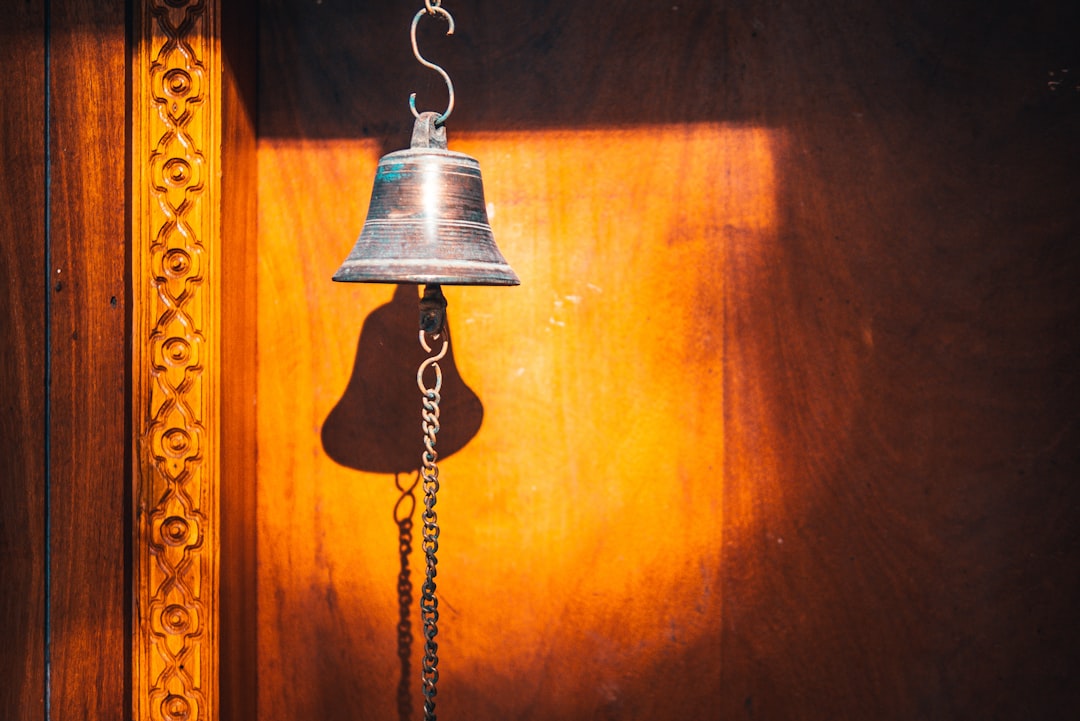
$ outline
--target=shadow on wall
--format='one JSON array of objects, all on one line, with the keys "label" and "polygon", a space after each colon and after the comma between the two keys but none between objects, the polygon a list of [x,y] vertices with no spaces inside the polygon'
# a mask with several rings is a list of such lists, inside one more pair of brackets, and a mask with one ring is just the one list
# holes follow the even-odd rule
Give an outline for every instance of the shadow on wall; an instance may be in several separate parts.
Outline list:
[{"label": "shadow on wall", "polygon": [[[748,72],[732,56],[732,36],[749,37],[755,32],[745,9],[728,10],[706,0],[657,3],[566,0],[525,1],[461,0],[446,6],[457,22],[454,34],[447,37],[445,22],[425,19],[417,28],[418,44],[425,56],[447,69],[455,86],[456,104],[449,126],[452,134],[461,131],[583,127],[747,120],[730,76]],[[276,0],[266,3],[260,19],[260,75],[267,91],[259,94],[259,135],[264,138],[407,138],[413,119],[406,100],[415,91],[419,110],[443,110],[448,98],[442,78],[413,59],[409,38],[409,22],[421,3],[321,3]]]},{"label": "shadow on wall", "polygon": [[[399,570],[396,588],[398,597],[397,652],[400,663],[397,704],[399,720],[407,721],[413,717],[412,668],[413,631],[411,618],[414,600],[409,559],[413,549],[413,531],[423,446],[420,420],[421,398],[414,371],[428,355],[419,345],[417,286],[399,285],[390,303],[380,306],[368,316],[362,327],[352,374],[344,393],[321,428],[324,452],[337,463],[358,471],[393,475],[399,495],[392,512],[398,530]],[[436,450],[442,459],[462,449],[477,433],[483,420],[483,407],[477,395],[464,383],[457,368],[451,346],[440,364],[443,379],[440,419],[445,424],[439,434]],[[341,645],[329,638],[325,647]]]},{"label": "shadow on wall", "polygon": [[[498,381],[519,367],[542,389],[490,428],[547,413],[524,439],[507,432],[474,442],[493,468],[507,469],[494,504],[470,507],[470,523],[457,524],[459,563],[471,571],[454,585],[462,611],[446,649],[461,671],[446,674],[446,712],[469,708],[471,718],[794,718],[1067,717],[1079,705],[1074,688],[1076,520],[1076,316],[1075,126],[1078,97],[1046,88],[1047,70],[1076,66],[1067,13],[922,2],[824,8],[797,2],[659,4],[639,12],[613,12],[610,4],[558,0],[512,7],[479,0],[454,4],[461,30],[447,47],[423,43],[461,81],[453,131],[486,132],[484,162],[489,179],[530,173],[524,190],[490,188],[522,267],[537,269],[513,302],[558,342],[513,346],[498,319],[482,319],[492,382],[483,388],[489,413],[503,413]],[[407,136],[406,91],[418,90],[424,107],[439,107],[438,89],[375,71],[415,65],[404,41],[379,39],[390,5],[282,2],[262,13],[259,133],[266,140]],[[420,460],[415,288],[403,288],[364,323],[352,377],[321,432],[326,454],[346,467],[408,477]],[[349,585],[330,581],[284,599],[320,644],[291,704],[331,720],[389,695],[370,652],[340,641],[350,632],[365,641],[393,618],[339,597]],[[670,140],[695,123],[782,129],[786,151],[770,155],[769,175],[730,172],[752,157],[724,132],[704,146]],[[469,443],[482,421],[482,406],[457,375],[451,354],[447,369],[442,458]],[[638,153],[597,151],[610,118],[651,128]],[[350,176],[340,150],[307,143],[308,168],[331,189]],[[598,339],[631,339],[643,353],[615,354],[620,374],[586,375]],[[755,222],[736,222],[749,179],[759,177],[775,211]],[[355,582],[370,573],[375,551],[357,561],[359,543],[335,557]],[[536,136],[498,146],[494,134],[552,128],[547,145]],[[608,294],[595,299],[579,289],[600,268]],[[536,493],[508,473],[545,467]],[[705,307],[710,344],[703,344],[694,310]],[[633,394],[622,392],[621,377],[651,382]],[[313,523],[298,543],[317,543],[322,528]],[[486,601],[514,589],[512,609]],[[701,447],[715,449],[715,467],[702,466]],[[272,669],[263,688],[282,687]],[[282,638],[303,654],[297,633]],[[503,551],[468,565],[490,547]],[[535,241],[553,236],[555,253]]]},{"label": "shadow on wall", "polygon": [[[352,374],[343,395],[328,415],[322,429],[322,444],[327,455],[337,463],[352,469],[371,473],[398,474],[420,470],[422,449],[421,398],[414,373],[426,356],[418,341],[418,294],[415,285],[399,285],[391,301],[372,312],[362,326]],[[452,342],[447,356],[440,364],[443,374],[441,413],[442,428],[438,435],[437,450],[441,460],[462,449],[478,433],[483,417],[483,406],[478,397],[463,381],[457,368]]]}]

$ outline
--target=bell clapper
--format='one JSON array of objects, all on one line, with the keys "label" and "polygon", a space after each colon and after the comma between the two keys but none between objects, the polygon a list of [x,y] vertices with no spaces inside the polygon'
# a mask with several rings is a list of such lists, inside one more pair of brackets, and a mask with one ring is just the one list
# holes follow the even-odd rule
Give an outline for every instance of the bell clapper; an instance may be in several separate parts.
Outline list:
[{"label": "bell clapper", "polygon": [[444,327],[447,302],[439,284],[429,284],[425,286],[424,292],[419,304],[420,314],[420,329],[433,338],[438,338]]}]

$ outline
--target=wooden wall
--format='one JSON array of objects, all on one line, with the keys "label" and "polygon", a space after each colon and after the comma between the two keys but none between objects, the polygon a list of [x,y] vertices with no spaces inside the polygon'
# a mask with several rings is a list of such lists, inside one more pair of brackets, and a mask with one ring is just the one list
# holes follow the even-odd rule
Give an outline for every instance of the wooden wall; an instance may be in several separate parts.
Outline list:
[{"label": "wooden wall", "polygon": [[48,232],[49,316],[48,559],[48,654],[49,712],[52,718],[121,717],[128,709],[126,666],[129,608],[125,571],[126,529],[121,512],[128,507],[128,425],[127,245],[126,158],[118,151],[127,144],[126,40],[123,7],[102,7],[88,1],[50,4],[49,17],[49,167]]},{"label": "wooden wall", "polygon": [[0,552],[7,589],[0,597],[0,635],[9,640],[0,656],[0,677],[11,680],[0,684],[0,707],[19,709],[18,721],[42,718],[44,713],[45,523],[46,398],[44,394],[47,347],[45,343],[45,229],[41,221],[44,216],[45,182],[44,86],[45,82],[44,12],[40,3],[20,6],[7,22],[11,39],[0,45],[0,63],[14,71],[3,75],[4,121],[0,129],[0,235],[3,242],[0,271],[6,279],[0,299],[0,451],[5,459],[0,508]]},{"label": "wooden wall", "polygon": [[[1078,459],[1076,138],[1080,96],[1063,67],[1076,73],[1076,10],[1051,2],[999,8],[974,3],[546,2],[448,1],[458,33],[442,39],[439,21],[423,22],[420,44],[456,79],[458,108],[448,123],[451,146],[480,159],[497,241],[524,281],[520,289],[448,289],[455,380],[447,396],[440,577],[442,597],[440,712],[447,718],[1059,719],[1076,713]],[[259,711],[262,718],[418,718],[418,618],[401,614],[400,500],[411,477],[387,472],[419,446],[418,406],[410,397],[415,355],[409,289],[339,286],[328,282],[362,225],[376,158],[408,141],[407,93],[416,90],[423,110],[443,108],[442,81],[412,61],[406,32],[414,8],[394,3],[313,3],[269,0],[259,6]],[[420,557],[407,555],[415,598]]]},{"label": "wooden wall", "polygon": [[[132,86],[146,87],[154,69],[144,59],[136,3],[103,4],[76,0],[17,3],[0,30],[0,58],[7,72],[0,79],[0,264],[5,280],[0,296],[0,561],[3,581],[0,597],[0,707],[9,719],[76,719],[178,718],[176,699],[146,699],[132,669],[133,607],[150,608],[132,581],[133,567],[153,551],[130,541],[147,517],[130,499],[140,493],[131,465],[139,459],[132,417],[141,420],[149,405],[134,390],[133,351],[149,349],[157,338],[132,326],[134,283],[132,257],[144,260],[154,238],[133,237],[141,179],[154,165],[144,159],[162,145],[143,146],[133,135],[134,119],[148,103]],[[192,150],[220,171],[204,197],[224,230],[213,237],[203,233],[194,239],[228,267],[209,279],[225,287],[205,308],[226,339],[214,347],[207,373],[227,377],[211,391],[222,422],[194,419],[228,451],[228,463],[214,457],[215,502],[220,498],[224,521],[212,529],[226,548],[217,576],[199,579],[207,596],[212,596],[226,628],[218,632],[217,617],[197,624],[207,651],[202,675],[226,686],[217,711],[196,718],[248,718],[255,708],[254,647],[254,263],[254,130],[253,81],[256,56],[252,8],[232,2],[206,43],[227,45],[229,56],[216,74],[203,65],[202,108],[219,120],[217,144]],[[207,4],[182,8],[170,3],[173,14],[207,14]],[[192,31],[190,23],[176,23],[175,36]],[[201,671],[180,653],[195,678]],[[206,529],[191,544],[201,548]],[[206,543],[216,562],[219,547]]]},{"label": "wooden wall", "polygon": [[[498,243],[524,281],[520,288],[447,288],[454,344],[444,396],[439,713],[445,718],[1067,719],[1078,715],[1078,336],[1078,10],[1064,1],[1000,7],[981,3],[628,2],[447,0],[459,33],[424,21],[421,47],[456,79],[459,105],[449,123],[451,147],[480,158]],[[410,58],[407,24],[419,5],[264,0],[256,11],[233,3],[223,16],[222,242],[221,461],[221,636],[217,638],[221,718],[419,718],[418,540],[408,527],[411,474],[388,471],[415,462],[419,436],[411,289],[329,283],[362,224],[376,158],[408,142],[410,90],[425,109],[443,107],[442,83]],[[125,718],[131,713],[132,532],[130,84],[134,12],[78,0],[29,1],[11,7],[0,30],[0,271],[0,569],[0,707],[14,719]],[[257,516],[250,480],[257,461]]]},{"label": "wooden wall", "polygon": [[0,231],[4,290],[0,295],[0,327],[2,430],[0,434],[3,580],[0,665],[0,706],[9,719],[122,718],[128,710],[126,655],[129,612],[125,575],[127,473],[126,194],[126,39],[124,7],[74,1],[17,3],[0,33],[0,55],[4,60],[2,161],[0,165]]}]

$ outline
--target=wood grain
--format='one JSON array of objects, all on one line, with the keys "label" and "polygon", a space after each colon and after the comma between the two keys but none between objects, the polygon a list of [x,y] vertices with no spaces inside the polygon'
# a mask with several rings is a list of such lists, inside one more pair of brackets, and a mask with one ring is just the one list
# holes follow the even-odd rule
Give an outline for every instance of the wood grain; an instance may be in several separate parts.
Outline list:
[{"label": "wood grain", "polygon": [[[1032,15],[922,8],[873,14],[778,14],[761,20],[775,31],[779,77],[815,92],[792,94],[783,105],[794,151],[781,160],[779,203],[787,215],[777,242],[762,259],[739,250],[730,259],[727,413],[745,421],[728,427],[732,469],[751,462],[761,470],[747,476],[728,475],[729,519],[747,513],[747,541],[729,554],[724,655],[732,690],[720,711],[780,718],[809,707],[824,718],[1002,718],[1071,716],[1080,701],[1067,682],[1077,672],[1068,652],[1078,632],[1066,609],[1077,599],[1077,495],[1070,479],[1077,471],[1076,359],[1077,277],[1076,218],[1063,210],[1075,194],[1075,150],[1062,152],[1077,125],[1080,95],[1056,95],[1037,69],[1062,49],[1058,13],[1048,6]],[[827,51],[814,47],[815,36],[834,39]]]},{"label": "wood grain", "polygon": [[5,586],[0,596],[0,636],[4,641],[0,656],[0,708],[15,721],[43,719],[45,684],[45,516],[46,475],[45,372],[46,364],[45,219],[45,36],[43,3],[18,4],[5,18],[4,42],[0,43],[0,66],[7,70],[0,77],[0,95],[3,99],[3,121],[0,125],[0,274],[5,280],[0,291],[0,458],[4,458],[0,478],[0,552]]},{"label": "wood grain", "polygon": [[[862,3],[669,3],[457,1],[455,37],[425,23],[422,47],[459,81],[450,145],[481,159],[499,245],[526,282],[520,289],[449,289],[457,373],[483,405],[480,431],[445,461],[441,712],[447,718],[777,719],[1072,718],[1080,714],[1075,609],[1080,593],[1078,254],[1076,168],[1080,166],[1076,5],[1051,0],[1001,8],[971,1]],[[406,40],[411,7],[270,0],[259,3],[258,248],[251,254],[252,160],[251,36],[226,45],[236,72],[221,89],[237,114],[223,124],[222,248],[221,351],[221,472],[206,487],[240,512],[221,528],[229,579],[221,588],[223,631],[222,716],[252,716],[256,681],[260,719],[399,717],[400,529],[393,521],[399,479],[334,464],[323,443],[324,423],[351,383],[365,318],[394,299],[391,288],[333,286],[327,281],[359,230],[377,156],[407,141],[407,92],[441,106],[439,80],[413,63]],[[124,508],[131,468],[129,340],[127,124],[125,8],[65,0],[49,4],[48,58],[43,4],[21,2],[5,18],[0,224],[6,285],[0,299],[4,567],[2,705],[25,718],[43,716],[46,663],[55,718],[125,718],[130,704]],[[258,610],[252,611],[252,436],[258,444]],[[383,362],[378,383],[410,384]]]},{"label": "wood grain", "polygon": [[[168,3],[152,0],[138,7],[134,20],[140,39],[132,70],[132,275],[134,510],[132,587],[136,599],[132,654],[134,715],[139,719],[219,718],[222,497],[224,493],[222,442],[238,442],[227,496],[241,504],[247,499],[245,461],[253,457],[253,449],[243,447],[246,426],[241,419],[227,433],[222,426],[222,407],[228,403],[234,421],[251,409],[243,405],[245,365],[234,359],[236,408],[223,392],[223,250],[226,240],[235,242],[237,254],[245,250],[245,205],[234,192],[225,206],[223,137],[227,126],[231,143],[229,170],[238,172],[229,182],[245,182],[243,108],[236,106],[237,89],[224,79],[219,5],[212,3]],[[251,549],[240,542],[250,510],[240,507],[229,569],[238,573],[228,595],[240,614],[244,606],[244,573],[251,561]],[[234,653],[247,622],[243,620],[226,637]],[[226,126],[224,98],[228,93],[234,118]],[[239,271],[233,293],[242,292],[248,275]],[[243,300],[233,310],[242,329]],[[232,339],[242,354],[246,334]],[[228,239],[223,231],[226,212],[230,214]]]},{"label": "wood grain", "polygon": [[[521,289],[452,289],[450,315],[461,376],[485,406],[478,436],[444,463],[444,664],[440,704],[447,718],[768,718],[772,719],[1065,718],[1080,712],[1075,654],[1080,514],[1077,374],[1080,268],[1075,211],[1079,93],[1051,82],[1076,65],[1077,11],[1055,2],[999,9],[973,3],[672,3],[498,3],[463,0],[453,5],[459,33],[423,41],[460,82],[450,144],[481,159],[499,245],[524,280]],[[266,718],[386,718],[397,712],[395,480],[335,466],[320,446],[320,427],[347,385],[364,317],[392,298],[390,288],[336,288],[326,282],[360,228],[375,158],[406,143],[408,91],[439,107],[438,85],[411,66],[404,18],[384,3],[345,7],[275,0],[260,4],[259,369],[260,714]]]},{"label": "wood grain", "polygon": [[[3,708],[17,718],[101,718],[129,717],[133,681],[128,636],[131,625],[129,533],[132,435],[127,419],[131,402],[129,300],[129,211],[136,205],[127,186],[129,113],[126,80],[130,47],[124,7],[103,10],[81,2],[21,3],[5,24],[0,58],[5,61],[3,149],[0,177],[4,202],[0,214],[5,291],[0,297],[3,423],[3,548],[5,582],[2,596]],[[225,130],[208,153],[228,171],[230,183],[209,193],[215,217],[224,217],[230,289],[223,304],[207,304],[228,330],[229,379],[220,398],[230,427],[212,429],[232,451],[220,490],[233,519],[228,526],[227,586],[222,590],[231,627],[222,636],[223,673],[230,689],[221,718],[247,718],[254,710],[254,594],[253,495],[254,268],[242,261],[253,254],[254,211],[253,72],[255,59],[252,27],[242,5],[232,4],[229,71],[207,79],[213,91],[226,99],[217,106]],[[154,717],[175,716],[176,706],[160,702]],[[207,654],[216,660],[219,650],[216,637]]]},{"label": "wood grain", "polygon": [[125,512],[128,479],[126,271],[126,110],[125,73],[127,52],[124,7],[77,0],[50,4],[49,139],[50,175],[49,236],[50,342],[49,431],[49,709],[53,718],[123,718],[127,711],[125,652],[129,632],[125,586]]},{"label": "wood grain", "polygon": [[219,675],[220,721],[244,721],[257,717],[257,670],[255,513],[256,469],[256,320],[257,316],[256,213],[257,170],[255,149],[255,119],[256,25],[254,2],[219,2],[222,57],[221,94],[222,131],[221,152],[221,304],[217,310],[221,323],[221,472],[220,491],[221,517]]},{"label": "wood grain", "polygon": [[[635,706],[640,718],[662,712],[663,703],[633,691],[673,649],[711,636],[723,602],[712,579],[719,571],[723,509],[715,490],[723,459],[722,378],[714,361],[723,336],[723,319],[711,317],[725,285],[717,235],[729,240],[771,234],[776,218],[773,157],[779,139],[767,131],[721,125],[615,132],[459,136],[454,147],[480,157],[500,248],[524,276],[521,289],[447,289],[457,369],[485,407],[480,433],[443,463],[441,588],[449,608],[441,641],[445,713],[460,716],[486,696],[480,713],[513,716],[530,697],[543,714]],[[391,297],[391,289],[326,284],[343,255],[324,253],[325,238],[352,236],[360,218],[302,211],[300,238],[284,215],[309,192],[328,207],[350,208],[375,167],[370,145],[338,143],[265,144],[260,152],[262,207],[260,298],[276,310],[260,316],[260,589],[275,589],[273,602],[260,604],[260,710],[272,717],[342,714],[359,707],[374,718],[393,714],[397,607],[393,477],[338,467],[314,435],[344,392],[353,365],[372,365],[362,354],[414,341],[413,319],[368,341],[360,332],[362,319]],[[418,451],[416,426],[388,414],[418,414],[413,365],[376,365],[382,375],[368,384],[413,386],[412,406],[371,407],[377,422],[404,435],[381,441]],[[310,328],[302,351],[274,328]],[[685,669],[672,667],[663,676],[687,691]],[[504,589],[520,589],[510,604],[495,602]],[[449,408],[442,421],[449,430],[455,421]]]}]

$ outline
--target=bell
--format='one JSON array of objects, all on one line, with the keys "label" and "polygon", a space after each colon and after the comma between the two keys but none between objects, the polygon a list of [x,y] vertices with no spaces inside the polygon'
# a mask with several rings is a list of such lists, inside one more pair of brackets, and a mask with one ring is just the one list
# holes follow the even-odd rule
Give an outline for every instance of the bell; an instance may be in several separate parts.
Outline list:
[{"label": "bell", "polygon": [[332,280],[349,282],[466,285],[519,285],[520,281],[497,248],[488,219],[478,161],[468,155],[446,150],[446,127],[436,127],[437,113],[421,113],[416,122],[410,149],[385,154],[379,162],[366,221],[359,237],[347,258],[335,274]]}]

